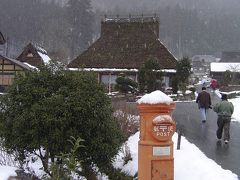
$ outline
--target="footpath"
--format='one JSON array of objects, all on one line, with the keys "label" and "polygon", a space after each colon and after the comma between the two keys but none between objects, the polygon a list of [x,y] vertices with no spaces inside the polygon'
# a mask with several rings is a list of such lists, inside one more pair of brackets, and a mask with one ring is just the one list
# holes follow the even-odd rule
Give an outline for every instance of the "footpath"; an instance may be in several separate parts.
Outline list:
[{"label": "footpath", "polygon": [[[216,137],[217,121],[217,115],[213,110],[209,110],[207,122],[204,125],[201,121],[200,115],[197,104],[193,100],[193,102],[176,102],[176,108],[173,112],[173,117],[177,124],[177,128],[182,131],[184,136],[186,137],[188,141],[194,144],[203,152],[204,152],[207,157],[213,160],[223,168],[231,170],[232,172],[236,174],[240,177],[240,152],[239,154],[240,148],[240,123],[236,122],[231,122],[230,131],[231,136],[229,144],[225,144],[223,141],[219,142]],[[212,105],[221,100],[216,94],[212,94]]]}]

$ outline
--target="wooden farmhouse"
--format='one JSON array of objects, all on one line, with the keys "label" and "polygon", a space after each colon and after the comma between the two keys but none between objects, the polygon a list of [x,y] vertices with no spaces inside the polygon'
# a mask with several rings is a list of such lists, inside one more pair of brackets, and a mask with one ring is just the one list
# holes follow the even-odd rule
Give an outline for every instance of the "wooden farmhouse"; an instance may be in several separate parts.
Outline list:
[{"label": "wooden farmhouse", "polygon": [[138,71],[149,57],[157,58],[164,74],[163,81],[167,87],[171,85],[171,78],[175,75],[176,59],[163,44],[159,39],[159,17],[147,17],[109,18],[105,18],[101,23],[101,33],[100,38],[85,51],[69,63],[67,67],[71,70],[78,70],[80,69],[97,72],[99,81],[105,84],[110,90],[115,83],[116,78],[123,73],[130,78],[137,81],[138,77]]},{"label": "wooden farmhouse", "polygon": [[1,93],[5,92],[8,86],[11,85],[14,79],[16,74],[24,72],[25,70],[29,70],[30,68],[26,65],[22,63],[17,60],[7,57],[6,58],[7,47],[7,43],[2,33],[0,31],[0,91]]},{"label": "wooden farmhouse", "polygon": [[45,64],[43,63],[47,63],[51,60],[47,54],[47,51],[40,47],[30,43],[24,48],[23,52],[16,58],[21,62],[24,62],[28,64],[36,67],[37,66]]},{"label": "wooden farmhouse", "polygon": [[6,56],[6,41],[1,32],[0,33],[0,72],[1,70],[0,77],[0,92],[5,92],[8,87],[9,86],[13,83],[15,76],[19,73],[23,73],[27,70],[29,70],[33,68],[35,68],[31,66],[37,66],[42,64],[50,60],[45,50],[39,47],[32,45],[31,43],[27,45],[24,49],[24,50],[17,59],[13,59]]},{"label": "wooden farmhouse", "polygon": [[20,73],[24,73],[24,71],[29,70],[30,70],[30,67],[23,63],[17,60],[13,59],[10,58],[2,55],[0,55],[0,92],[5,92],[5,91],[9,85],[10,86],[13,82],[14,78],[15,78],[16,74]]},{"label": "wooden farmhouse", "polygon": [[23,73],[27,70],[29,70],[35,68],[35,67],[45,63],[48,63],[50,59],[47,54],[47,52],[43,49],[37,46],[35,46],[30,43],[27,45],[17,59],[13,59],[6,56],[6,48],[7,48],[5,39],[1,32],[0,33],[0,83],[0,92],[5,92],[8,87],[9,86],[13,83],[15,76],[19,73]]}]

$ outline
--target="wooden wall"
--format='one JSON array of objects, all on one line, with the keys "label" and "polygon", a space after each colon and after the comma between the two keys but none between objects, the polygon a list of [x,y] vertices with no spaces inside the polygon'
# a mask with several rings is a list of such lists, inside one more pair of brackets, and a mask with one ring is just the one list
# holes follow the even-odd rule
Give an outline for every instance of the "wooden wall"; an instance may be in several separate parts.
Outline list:
[{"label": "wooden wall", "polygon": [[7,88],[8,86],[12,84],[16,74],[20,72],[23,72],[23,68],[16,64],[15,64],[9,60],[7,60],[3,58],[0,57],[0,84],[1,88],[0,90],[3,89]]}]

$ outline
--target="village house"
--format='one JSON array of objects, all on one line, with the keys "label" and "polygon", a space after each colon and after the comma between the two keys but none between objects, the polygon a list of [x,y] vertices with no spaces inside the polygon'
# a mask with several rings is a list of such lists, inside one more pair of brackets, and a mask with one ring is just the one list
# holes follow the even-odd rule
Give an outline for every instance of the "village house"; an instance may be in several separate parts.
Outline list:
[{"label": "village house", "polygon": [[50,58],[48,57],[47,52],[43,49],[37,46],[34,46],[30,43],[27,45],[17,59],[14,59],[6,56],[6,51],[7,45],[6,47],[6,42],[1,32],[0,33],[0,72],[0,93],[5,92],[8,87],[12,84],[16,75],[20,73],[24,73],[26,70],[30,70],[31,69],[36,68],[36,66],[49,62]]},{"label": "village house", "polygon": [[138,77],[138,71],[149,57],[157,58],[164,74],[163,81],[164,85],[168,87],[172,85],[172,78],[176,72],[176,64],[177,60],[163,44],[159,38],[159,17],[144,17],[132,17],[122,18],[118,17],[110,18],[105,17],[101,23],[101,33],[100,38],[85,51],[69,63],[67,67],[71,70],[79,70],[93,71],[97,73],[99,82],[101,82],[105,84],[109,91],[111,91],[116,83],[116,78],[123,73],[130,78],[137,81]]},{"label": "village house", "polygon": [[18,73],[22,73],[26,70],[30,70],[30,67],[25,64],[20,62],[17,60],[1,55],[0,56],[0,72],[1,70],[0,77],[0,91],[1,93],[6,91],[6,90],[13,82],[15,77]]},{"label": "village house", "polygon": [[51,60],[48,55],[46,50],[36,45],[34,45],[31,43],[30,43],[24,48],[23,52],[15,59],[19,60],[19,61],[29,65],[29,66],[33,66],[36,67],[40,65],[46,64],[47,63]]},{"label": "village house", "polygon": [[[226,63],[220,62],[218,63],[211,63],[211,77],[215,79],[221,83],[222,81],[223,84],[225,83],[233,85],[239,85],[240,83],[240,63]],[[226,72],[227,71],[231,73],[231,81],[228,82],[223,82],[224,81],[225,81],[224,76],[224,75]]]},{"label": "village house", "polygon": [[6,58],[7,50],[7,43],[2,33],[0,31],[0,93],[1,93],[5,92],[8,86],[12,84],[13,81],[16,74],[19,73],[24,72],[22,71],[30,69],[28,66],[14,59],[7,57]]},{"label": "village house", "polygon": [[212,55],[194,55],[192,58],[192,71],[195,78],[199,78],[200,79],[205,76],[209,76],[210,74],[210,65],[212,62],[216,62],[217,60],[217,58]]},{"label": "village house", "polygon": [[240,84],[240,79],[239,81],[240,75],[240,52],[236,51],[223,51],[222,54],[220,61],[215,63],[211,63],[211,77],[218,80],[219,82],[224,81],[224,75],[226,71],[229,71],[231,74],[231,78],[232,78],[231,82],[227,82],[233,85],[235,85]]}]

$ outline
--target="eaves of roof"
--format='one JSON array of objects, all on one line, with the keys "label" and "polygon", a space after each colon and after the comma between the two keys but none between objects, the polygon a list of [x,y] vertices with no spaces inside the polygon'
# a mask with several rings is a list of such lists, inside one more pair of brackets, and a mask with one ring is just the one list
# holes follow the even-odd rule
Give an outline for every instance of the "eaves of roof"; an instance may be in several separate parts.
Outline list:
[{"label": "eaves of roof", "polygon": [[1,56],[2,58],[11,62],[14,64],[15,64],[23,68],[23,69],[30,70],[31,68],[23,63],[19,61],[5,56],[1,55],[0,54],[0,58]]}]

